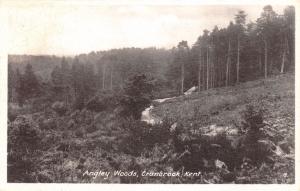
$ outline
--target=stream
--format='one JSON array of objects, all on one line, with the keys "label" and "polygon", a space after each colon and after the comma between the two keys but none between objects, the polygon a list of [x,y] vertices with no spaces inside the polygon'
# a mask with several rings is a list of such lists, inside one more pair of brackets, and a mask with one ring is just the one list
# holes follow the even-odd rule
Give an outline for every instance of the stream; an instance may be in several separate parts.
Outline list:
[{"label": "stream", "polygon": [[[143,121],[147,123],[148,124],[155,125],[153,124],[158,124],[162,123],[162,119],[158,117],[153,115],[152,112],[152,111],[154,107],[152,103],[151,105],[142,112],[141,121]],[[158,99],[153,100],[153,102],[162,103],[168,100],[172,100],[172,99],[180,97],[181,96],[176,96],[178,97],[174,97]],[[196,91],[196,87],[194,85],[193,87],[186,91],[183,96],[189,95]]]}]

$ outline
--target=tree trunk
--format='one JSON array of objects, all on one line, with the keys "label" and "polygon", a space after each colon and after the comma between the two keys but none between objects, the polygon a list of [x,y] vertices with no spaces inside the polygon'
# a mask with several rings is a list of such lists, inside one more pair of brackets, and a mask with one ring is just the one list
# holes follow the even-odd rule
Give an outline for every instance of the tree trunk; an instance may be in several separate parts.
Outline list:
[{"label": "tree trunk", "polygon": [[229,82],[229,74],[230,76],[229,71],[229,67],[230,59],[231,45],[230,41],[229,40],[228,51],[227,55],[226,70],[226,75],[225,86],[228,86]]},{"label": "tree trunk", "polygon": [[65,101],[67,108],[69,106],[69,102],[68,98],[69,92],[67,87],[64,87],[64,92],[63,90],[64,94]]},{"label": "tree trunk", "polygon": [[268,41],[264,40],[264,46],[265,44],[264,51],[264,55],[265,53],[264,58],[264,78],[267,78],[268,68],[267,69],[268,64],[267,66],[268,56],[267,57],[268,52],[267,47],[267,42]]},{"label": "tree trunk", "polygon": [[269,74],[272,74],[273,70],[273,56],[271,55],[269,59],[269,69],[268,70]]},{"label": "tree trunk", "polygon": [[207,64],[207,72],[206,76],[207,78],[206,89],[209,89],[209,47],[207,47],[207,56],[206,54],[207,60],[206,58]]},{"label": "tree trunk", "polygon": [[[222,87],[225,80],[224,79],[224,73],[225,69],[222,63],[222,59],[223,61],[222,56],[220,60],[219,61],[219,63],[220,61],[219,66],[221,66],[220,71],[219,69],[220,75],[219,82],[219,86]],[[226,56],[225,59],[224,60],[226,60]]]},{"label": "tree trunk", "polygon": [[185,93],[184,92],[184,60],[181,65],[181,94]]},{"label": "tree trunk", "polygon": [[210,79],[211,77],[211,86],[210,84],[211,88],[214,88],[214,60],[215,62],[214,58],[215,59],[214,55],[215,57],[214,52],[214,48],[212,48],[211,57],[211,70],[210,75],[211,73],[210,77],[211,75]]},{"label": "tree trunk", "polygon": [[284,66],[286,54],[285,55],[285,50],[284,50],[282,58],[281,68],[280,73],[282,74],[284,71]]},{"label": "tree trunk", "polygon": [[123,89],[123,85],[124,81],[122,76],[121,78],[121,81],[119,86],[122,90]]},{"label": "tree trunk", "polygon": [[259,52],[259,77],[261,74],[262,68],[262,64],[261,55]]},{"label": "tree trunk", "polygon": [[104,64],[103,67],[102,72],[103,70],[102,77],[102,90],[105,90],[105,77],[106,71],[106,67]]},{"label": "tree trunk", "polygon": [[214,71],[215,69],[214,64],[214,60],[212,57],[211,68],[211,88],[214,88],[214,75],[215,75]]},{"label": "tree trunk", "polygon": [[206,86],[205,82],[206,84],[205,80],[206,82],[206,78],[205,63],[205,54],[203,54],[204,57],[202,59],[202,64],[203,62],[202,67],[202,78],[201,82],[202,81],[203,88],[205,91]]},{"label": "tree trunk", "polygon": [[236,82],[239,83],[239,77],[240,63],[240,38],[238,35],[237,46],[237,71],[236,76],[237,74],[236,78]]},{"label": "tree trunk", "polygon": [[284,71],[286,57],[286,53],[287,43],[287,39],[285,38],[284,50],[283,51],[282,60],[280,73],[282,74]]},{"label": "tree trunk", "polygon": [[[221,86],[226,86],[227,71],[227,63],[223,66],[223,65],[222,63],[223,68],[222,66],[222,77]],[[227,60],[227,55],[224,55],[224,59],[222,60]]]},{"label": "tree trunk", "polygon": [[111,87],[113,87],[113,83],[112,78],[113,80],[113,74],[112,76],[113,72],[113,69],[111,65],[110,74],[110,90],[114,89]]},{"label": "tree trunk", "polygon": [[218,55],[216,58],[215,72],[214,79],[214,86],[217,87],[219,86],[219,78],[217,77],[220,77],[219,68],[219,62],[218,64],[219,60]]},{"label": "tree trunk", "polygon": [[201,88],[201,70],[202,66],[201,53],[201,49],[200,47],[199,56],[199,61],[198,76],[198,92],[200,92]]}]

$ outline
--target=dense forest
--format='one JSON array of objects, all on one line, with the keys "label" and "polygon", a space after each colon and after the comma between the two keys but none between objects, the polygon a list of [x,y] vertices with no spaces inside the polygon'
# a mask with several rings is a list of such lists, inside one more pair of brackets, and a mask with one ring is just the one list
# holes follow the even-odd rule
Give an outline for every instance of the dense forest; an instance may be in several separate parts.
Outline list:
[{"label": "dense forest", "polygon": [[[292,5],[285,8],[282,15],[277,14],[269,4],[263,8],[260,18],[255,21],[246,22],[247,18],[247,13],[241,10],[237,12],[226,28],[220,28],[216,26],[211,30],[205,29],[195,42],[191,44],[183,40],[171,49],[145,48],[122,48],[64,57],[42,55],[38,56],[30,55],[9,55],[8,62],[8,100],[9,104],[8,117],[8,167],[8,181],[15,182],[89,182],[92,179],[79,179],[74,169],[64,171],[63,166],[73,166],[71,161],[79,155],[77,169],[83,169],[82,165],[87,163],[87,158],[98,158],[102,166],[108,162],[110,166],[119,165],[120,161],[129,161],[125,169],[136,168],[139,157],[147,155],[157,148],[162,153],[164,148],[159,148],[159,145],[168,145],[168,139],[174,140],[175,153],[185,153],[184,145],[178,146],[178,140],[164,127],[175,123],[165,118],[163,123],[150,127],[140,121],[142,111],[149,106],[154,99],[170,97],[183,95],[185,91],[195,86],[198,93],[218,88],[236,86],[249,81],[264,79],[281,74],[294,72],[295,66],[295,9]],[[260,111],[254,112],[252,107],[247,107],[245,117],[246,123],[252,123],[247,121],[260,115]],[[214,183],[229,182],[232,171],[237,167],[235,163],[225,174],[220,173],[223,179]],[[122,179],[121,182],[169,182],[166,180],[158,180]],[[105,132],[111,134],[100,140],[93,139],[93,133],[100,131]],[[80,149],[79,139],[85,140],[83,144],[87,152]],[[97,150],[102,156],[90,156],[92,152]],[[188,165],[182,159],[180,164],[174,165],[184,166],[188,169]],[[161,160],[152,163],[161,163],[167,156],[157,156]],[[90,166],[100,166],[96,161],[89,161]],[[50,172],[49,164],[53,165],[56,172]],[[265,162],[265,158],[256,160]],[[256,135],[256,130],[249,131]],[[196,168],[203,170],[204,166]],[[98,149],[97,144],[103,145]],[[209,167],[204,165],[207,172]],[[183,180],[187,183],[191,180]],[[47,161],[51,163],[45,165]]]},{"label": "dense forest", "polygon": [[17,81],[25,71],[30,72],[32,66],[33,71],[39,75],[39,79],[49,86],[68,86],[71,92],[64,92],[71,94],[75,97],[79,97],[80,86],[86,88],[83,96],[92,97],[98,90],[121,90],[127,78],[137,74],[144,74],[156,80],[160,87],[174,94],[179,94],[193,86],[197,86],[199,91],[211,88],[232,85],[262,77],[266,78],[271,75],[285,72],[294,69],[295,45],[295,12],[294,7],[287,7],[282,16],[275,13],[271,6],[265,6],[261,15],[255,22],[246,23],[247,14],[241,10],[235,15],[234,22],[230,22],[227,28],[220,28],[216,26],[212,31],[204,30],[195,43],[190,47],[186,41],[179,42],[178,46],[169,50],[152,48],[127,48],[105,51],[93,52],[72,57],[63,58],[54,56],[9,56],[9,99],[16,99],[16,94],[20,94]]}]

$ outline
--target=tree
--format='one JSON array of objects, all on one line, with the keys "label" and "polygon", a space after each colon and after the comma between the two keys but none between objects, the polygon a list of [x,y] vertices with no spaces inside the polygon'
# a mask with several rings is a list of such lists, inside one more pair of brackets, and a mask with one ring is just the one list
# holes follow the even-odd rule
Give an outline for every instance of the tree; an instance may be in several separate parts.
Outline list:
[{"label": "tree", "polygon": [[202,59],[201,50],[201,46],[199,49],[199,59],[198,74],[198,92],[200,92],[201,88],[201,78],[202,74],[201,76],[202,64]]},{"label": "tree", "polygon": [[206,89],[209,89],[209,77],[210,73],[209,75],[210,61],[210,56],[209,56],[211,48],[209,44],[207,44],[206,59],[206,64],[207,62],[206,66],[206,70],[207,68],[206,73],[206,78],[207,76],[206,81]]},{"label": "tree", "polygon": [[199,36],[196,42],[192,47],[190,57],[192,57],[190,61],[192,64],[195,63],[194,66],[190,67],[189,70],[191,70],[189,76],[194,76],[192,75],[195,70],[195,72],[198,71],[198,73],[195,73],[194,78],[196,78],[195,82],[197,81],[198,88],[198,92],[200,92],[202,88],[202,87],[206,87],[205,76],[206,71],[205,68],[206,48],[206,46],[208,42],[208,30],[204,30],[202,36]]},{"label": "tree", "polygon": [[132,117],[138,121],[141,117],[141,113],[145,108],[150,106],[151,101],[153,98],[153,93],[154,87],[153,80],[150,80],[143,74],[139,75],[136,75],[129,79],[124,90],[124,92],[123,97],[120,102],[122,109],[121,115],[125,117]]},{"label": "tree", "polygon": [[61,65],[60,69],[62,74],[62,81],[63,85],[66,85],[67,86],[71,84],[71,69],[69,64],[65,58],[64,56],[61,61]]},{"label": "tree", "polygon": [[227,30],[223,28],[222,28],[217,32],[216,36],[215,53],[216,57],[215,75],[215,85],[219,87],[225,85],[226,85],[226,62],[227,60],[226,55],[228,52],[227,47],[228,49],[228,43]]},{"label": "tree", "polygon": [[294,67],[295,65],[295,29],[295,7],[293,6],[288,6],[284,11],[284,15],[286,19],[288,29],[287,34],[287,42],[289,50],[289,55],[290,67]]},{"label": "tree", "polygon": [[85,101],[86,96],[84,86],[84,66],[80,63],[79,62],[78,58],[75,58],[73,62],[72,69],[72,85],[74,92],[74,100],[75,100],[74,104],[74,108],[77,109],[81,109],[84,107]]},{"label": "tree", "polygon": [[24,102],[24,96],[23,92],[24,94],[23,76],[20,72],[18,68],[16,70],[16,88],[17,98],[18,104],[21,108],[23,106]]},{"label": "tree", "polygon": [[62,85],[63,81],[63,74],[60,67],[59,66],[55,66],[55,67],[51,73],[51,80],[54,85],[56,86],[60,85],[58,86]]},{"label": "tree", "polygon": [[231,47],[231,43],[229,38],[228,43],[228,50],[227,54],[226,69],[226,83],[225,81],[226,86],[228,86],[230,77],[230,71],[229,73],[230,69],[230,61]]},{"label": "tree", "polygon": [[14,101],[15,97],[15,90],[16,86],[15,88],[17,81],[17,76],[15,71],[13,70],[12,66],[13,65],[9,63],[8,66],[8,101],[10,102]]},{"label": "tree", "polygon": [[61,65],[60,70],[61,70],[62,78],[63,94],[64,100],[67,106],[68,107],[70,103],[72,98],[71,91],[72,78],[71,69],[69,64],[65,58],[64,56],[61,61]]},{"label": "tree", "polygon": [[274,29],[274,21],[277,15],[276,14],[273,10],[272,6],[270,5],[268,5],[263,8],[263,13],[262,13],[260,18],[257,20],[258,26],[258,31],[264,43],[264,77],[267,78],[268,72],[268,49],[270,40],[274,37],[274,33],[277,31],[275,27]]},{"label": "tree", "polygon": [[215,26],[210,35],[211,36],[210,40],[211,48],[211,54],[210,58],[211,63],[210,72],[211,73],[210,78],[210,84],[211,88],[213,88],[215,87],[216,73],[216,66],[218,58],[217,50],[218,42],[218,36],[219,30],[217,26]]},{"label": "tree", "polygon": [[106,64],[103,64],[102,67],[102,90],[105,90],[105,83],[106,69]]},{"label": "tree", "polygon": [[282,17],[280,18],[279,18],[281,22],[280,21],[281,25],[280,27],[281,45],[282,52],[281,54],[282,60],[281,62],[280,73],[283,73],[285,69],[285,65],[287,54],[289,53],[288,40],[287,36],[288,36],[288,25],[286,21],[286,17]]},{"label": "tree", "polygon": [[24,82],[20,84],[24,87],[22,87],[22,91],[25,98],[26,99],[28,99],[37,96],[40,92],[40,88],[38,80],[36,76],[33,71],[31,64],[27,64],[25,68],[25,71],[22,79],[23,81]]},{"label": "tree", "polygon": [[7,159],[8,164],[7,173],[7,177],[9,182],[35,182],[36,180],[33,172],[37,172],[38,167],[37,165],[40,159],[40,155],[39,151],[43,150],[42,145],[42,135],[39,128],[34,125],[33,121],[27,118],[23,117],[16,123],[10,123],[8,128]]},{"label": "tree", "polygon": [[177,57],[179,64],[180,62],[181,68],[181,89],[180,91],[182,95],[184,92],[184,85],[185,81],[184,83],[185,77],[185,63],[187,62],[188,54],[189,49],[187,41],[183,41],[179,42],[179,43],[177,47],[178,51],[178,57]]},{"label": "tree", "polygon": [[239,83],[240,75],[240,47],[241,39],[243,35],[245,26],[246,19],[246,15],[244,11],[240,10],[237,15],[235,15],[236,30],[237,36],[237,53],[236,76],[236,82]]},{"label": "tree", "polygon": [[284,15],[280,18],[281,20],[281,24],[280,29],[281,27],[281,31],[282,47],[281,45],[282,53],[282,59],[281,63],[280,72],[282,73],[286,70],[287,66],[289,67],[293,67],[294,65],[294,61],[295,55],[294,57],[295,51],[295,9],[293,6],[289,6],[284,9]]},{"label": "tree", "polygon": [[110,68],[110,89],[112,92],[113,88],[113,65],[111,65]]},{"label": "tree", "polygon": [[[200,49],[203,56],[203,62],[202,68],[203,66],[203,72],[202,77],[203,75],[204,88],[205,86],[207,90],[208,89],[209,71],[209,49],[210,41],[209,43],[210,38],[209,35],[209,31],[205,29],[201,38],[198,39],[201,41],[197,42],[200,44]],[[203,63],[205,63],[206,61],[206,64]]]},{"label": "tree", "polygon": [[33,71],[32,65],[28,64],[25,67],[25,71],[22,75],[17,67],[16,74],[16,83],[15,87],[16,87],[17,98],[19,106],[23,106],[25,100],[31,99],[36,97],[37,96],[41,93],[40,85],[38,80]]}]

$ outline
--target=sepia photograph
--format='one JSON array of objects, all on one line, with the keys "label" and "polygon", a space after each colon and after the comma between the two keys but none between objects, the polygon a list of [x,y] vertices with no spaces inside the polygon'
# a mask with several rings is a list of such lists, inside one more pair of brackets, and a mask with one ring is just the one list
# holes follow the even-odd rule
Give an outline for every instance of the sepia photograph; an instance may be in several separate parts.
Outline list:
[{"label": "sepia photograph", "polygon": [[7,51],[7,114],[6,118],[7,132],[6,174],[8,183],[86,183],[109,184],[295,184],[295,35],[295,4],[166,4],[102,3],[98,1],[38,1],[4,1],[8,25],[10,29]]}]

